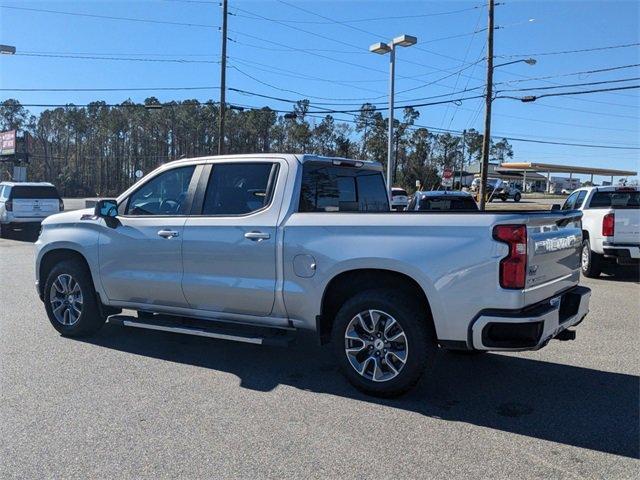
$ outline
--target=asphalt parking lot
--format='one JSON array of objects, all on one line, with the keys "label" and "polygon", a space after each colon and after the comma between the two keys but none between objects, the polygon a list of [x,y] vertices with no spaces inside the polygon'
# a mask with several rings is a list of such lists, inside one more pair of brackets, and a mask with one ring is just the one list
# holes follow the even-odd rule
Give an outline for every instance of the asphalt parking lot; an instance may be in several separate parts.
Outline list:
[{"label": "asphalt parking lot", "polygon": [[51,328],[33,285],[33,245],[27,238],[0,239],[0,478],[314,478],[637,478],[639,465],[639,339],[640,286],[636,273],[583,280],[592,289],[591,310],[573,342],[553,342],[538,352],[461,357],[443,353],[437,359],[435,372],[406,397],[392,400],[375,399],[358,393],[336,372],[328,348],[317,346],[312,336],[303,335],[288,349],[249,345],[106,325],[95,338],[80,341],[61,337]]}]

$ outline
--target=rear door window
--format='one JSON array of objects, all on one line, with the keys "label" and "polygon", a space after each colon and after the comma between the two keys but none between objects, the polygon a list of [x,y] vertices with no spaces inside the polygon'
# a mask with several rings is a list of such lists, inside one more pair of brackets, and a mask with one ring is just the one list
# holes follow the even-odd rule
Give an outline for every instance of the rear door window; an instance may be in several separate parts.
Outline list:
[{"label": "rear door window", "polygon": [[202,214],[213,216],[220,215],[229,216],[249,214],[267,207],[270,203],[277,173],[278,165],[274,163],[260,162],[242,163],[214,164],[208,183],[203,205]]},{"label": "rear door window", "polygon": [[60,197],[55,187],[51,186],[25,186],[15,185],[11,191],[11,199],[59,199]]},{"label": "rear door window", "polygon": [[299,208],[299,212],[390,212],[386,188],[381,172],[376,170],[353,167],[342,167],[317,163],[306,163],[303,168],[303,175]]}]

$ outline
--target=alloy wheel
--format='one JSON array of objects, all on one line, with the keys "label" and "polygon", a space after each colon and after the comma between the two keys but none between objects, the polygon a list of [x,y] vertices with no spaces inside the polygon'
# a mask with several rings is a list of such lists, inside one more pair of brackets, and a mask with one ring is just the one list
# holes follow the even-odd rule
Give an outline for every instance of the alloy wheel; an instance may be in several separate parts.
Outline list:
[{"label": "alloy wheel", "polygon": [[82,313],[83,301],[82,291],[78,282],[70,274],[59,274],[50,288],[49,298],[54,318],[61,324],[67,326],[72,326],[78,321]]},{"label": "alloy wheel", "polygon": [[345,352],[350,364],[358,374],[367,379],[376,382],[385,382],[397,377],[406,364],[408,355],[408,344],[407,337],[400,323],[392,315],[380,310],[367,310],[359,313],[353,317],[347,326],[344,337],[345,343]]}]

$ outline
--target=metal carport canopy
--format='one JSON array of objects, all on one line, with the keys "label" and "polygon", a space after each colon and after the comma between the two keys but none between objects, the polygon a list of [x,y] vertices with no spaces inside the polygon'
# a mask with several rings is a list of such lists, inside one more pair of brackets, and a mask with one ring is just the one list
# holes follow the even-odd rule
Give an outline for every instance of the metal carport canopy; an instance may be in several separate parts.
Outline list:
[{"label": "metal carport canopy", "polygon": [[613,169],[576,166],[553,164],[533,162],[509,162],[500,164],[500,169],[509,169],[523,171],[550,172],[559,173],[571,173],[597,175],[608,176],[633,176],[637,175],[637,171],[630,171]]},{"label": "metal carport canopy", "polygon": [[576,167],[572,165],[559,165],[552,163],[522,162],[510,162],[500,164],[500,169],[521,170],[537,172],[572,173],[580,173],[590,175],[598,175],[622,177],[629,177],[639,174],[630,170],[615,170],[611,168]]}]

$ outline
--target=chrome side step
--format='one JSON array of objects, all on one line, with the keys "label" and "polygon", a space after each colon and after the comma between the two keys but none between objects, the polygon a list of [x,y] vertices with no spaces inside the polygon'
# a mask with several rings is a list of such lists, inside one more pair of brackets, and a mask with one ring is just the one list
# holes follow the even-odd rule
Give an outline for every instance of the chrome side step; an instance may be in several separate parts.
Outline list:
[{"label": "chrome side step", "polygon": [[108,318],[108,324],[130,327],[174,333],[205,337],[260,345],[279,346],[288,346],[293,339],[293,332],[264,328],[252,328],[240,325],[230,327],[228,323],[222,324],[212,321],[206,321],[161,315],[155,315],[148,319],[140,319],[136,317],[124,315],[114,315]]}]

